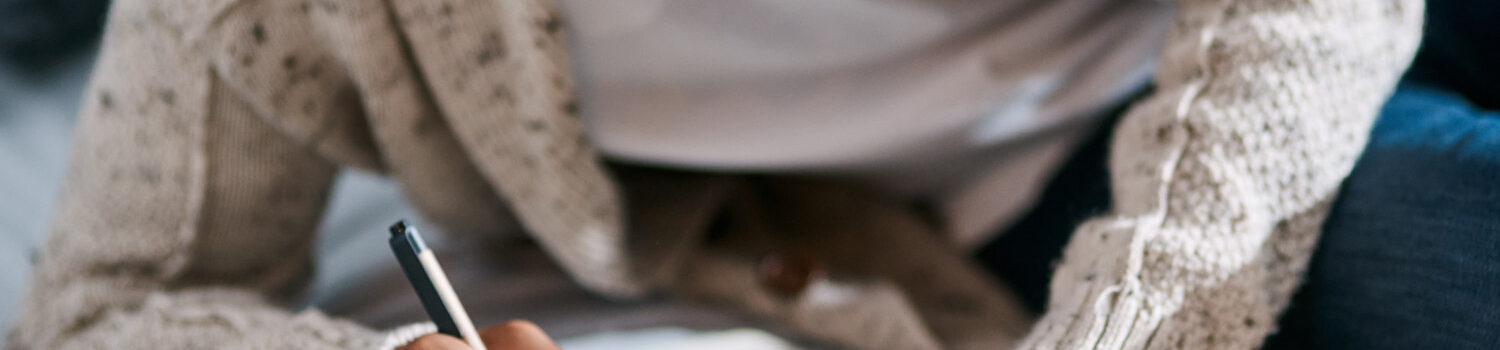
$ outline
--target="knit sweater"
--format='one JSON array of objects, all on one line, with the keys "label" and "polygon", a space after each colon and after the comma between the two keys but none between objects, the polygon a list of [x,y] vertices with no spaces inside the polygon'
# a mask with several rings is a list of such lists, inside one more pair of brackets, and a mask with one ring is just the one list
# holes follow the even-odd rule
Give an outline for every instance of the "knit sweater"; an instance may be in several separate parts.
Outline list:
[{"label": "knit sweater", "polygon": [[[1297,284],[1330,203],[1360,150],[1373,117],[1416,49],[1423,11],[1419,0],[1183,1],[1155,77],[1156,91],[1131,108],[1114,134],[1110,164],[1115,202],[1110,213],[1079,227],[1053,280],[1049,309],[1033,326],[1009,294],[938,239],[937,229],[900,203],[844,184],[742,178],[630,169],[611,171],[594,154],[577,119],[562,32],[564,20],[548,0],[468,0],[438,1],[224,0],[175,3],[123,0],[113,4],[96,72],[87,93],[57,216],[6,349],[192,348],[363,349],[379,346],[386,334],[312,311],[286,311],[289,299],[305,286],[313,263],[312,242],[333,175],[343,166],[381,171],[401,181],[410,200],[445,232],[475,240],[512,239],[528,233],[583,287],[622,300],[661,290],[680,297],[708,300],[777,320],[813,338],[858,348],[1030,348],[1177,349],[1258,347]],[[765,288],[755,280],[756,257],[787,250],[808,250],[826,258],[829,274],[793,296]],[[728,213],[727,231],[707,240],[708,222],[718,212]]]}]

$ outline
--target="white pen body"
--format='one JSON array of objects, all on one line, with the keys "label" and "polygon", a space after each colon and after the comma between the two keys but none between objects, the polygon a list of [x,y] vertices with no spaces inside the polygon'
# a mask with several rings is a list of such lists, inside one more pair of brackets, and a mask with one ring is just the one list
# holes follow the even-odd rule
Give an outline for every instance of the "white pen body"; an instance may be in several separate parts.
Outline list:
[{"label": "white pen body", "polygon": [[487,350],[481,341],[476,329],[453,289],[449,281],[432,251],[423,249],[417,256],[432,282],[441,301],[446,306],[459,329],[462,339],[470,345],[474,350]]}]

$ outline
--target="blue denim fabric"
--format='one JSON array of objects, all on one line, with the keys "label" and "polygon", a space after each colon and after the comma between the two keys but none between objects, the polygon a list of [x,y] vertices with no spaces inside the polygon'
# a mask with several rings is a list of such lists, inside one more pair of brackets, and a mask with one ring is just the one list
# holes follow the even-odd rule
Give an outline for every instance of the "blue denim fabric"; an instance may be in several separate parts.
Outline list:
[{"label": "blue denim fabric", "polygon": [[1280,333],[1269,340],[1268,349],[1500,349],[1500,113],[1476,109],[1459,94],[1414,83],[1405,83],[1383,109],[1366,150],[1342,188],[1309,267],[1306,282],[1283,317]]}]

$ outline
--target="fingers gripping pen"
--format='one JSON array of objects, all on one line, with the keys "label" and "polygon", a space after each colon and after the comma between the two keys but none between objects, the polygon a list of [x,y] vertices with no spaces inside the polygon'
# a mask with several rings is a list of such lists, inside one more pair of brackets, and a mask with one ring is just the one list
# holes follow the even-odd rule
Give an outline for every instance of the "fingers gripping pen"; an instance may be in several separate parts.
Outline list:
[{"label": "fingers gripping pen", "polygon": [[417,230],[403,221],[399,221],[389,228],[391,235],[389,242],[402,269],[415,290],[424,308],[441,333],[462,339],[472,348],[478,350],[486,350],[477,333],[475,328],[431,250],[427,247]]}]

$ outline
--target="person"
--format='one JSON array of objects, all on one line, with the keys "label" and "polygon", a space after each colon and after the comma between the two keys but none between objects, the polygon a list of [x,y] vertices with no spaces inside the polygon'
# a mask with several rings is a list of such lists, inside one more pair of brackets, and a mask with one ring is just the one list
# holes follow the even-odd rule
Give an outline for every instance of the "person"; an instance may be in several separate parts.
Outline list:
[{"label": "person", "polygon": [[[392,175],[423,214],[456,238],[488,242],[531,239],[583,288],[610,298],[631,299],[660,293],[752,314],[814,341],[855,348],[1253,348],[1262,344],[1291,298],[1342,181],[1354,166],[1376,115],[1417,50],[1423,3],[1413,0],[1182,1],[1175,6],[1143,1],[1014,1],[790,4],[774,0],[695,5],[652,1],[611,5],[523,0],[420,2],[266,0],[180,4],[124,0],[113,5],[94,81],[88,90],[66,189],[25,305],[8,340],[10,348],[192,347],[309,348],[444,346],[444,337],[384,332],[309,310],[285,310],[309,278],[312,242],[333,175],[342,168],[368,169]],[[1151,90],[1126,109],[1109,139],[1110,209],[1077,227],[1049,283],[1045,310],[1035,320],[1020,299],[954,246],[982,244],[982,234],[1015,220],[1051,169],[1116,107],[1144,88]],[[564,23],[577,31],[576,50],[565,50]]]}]

